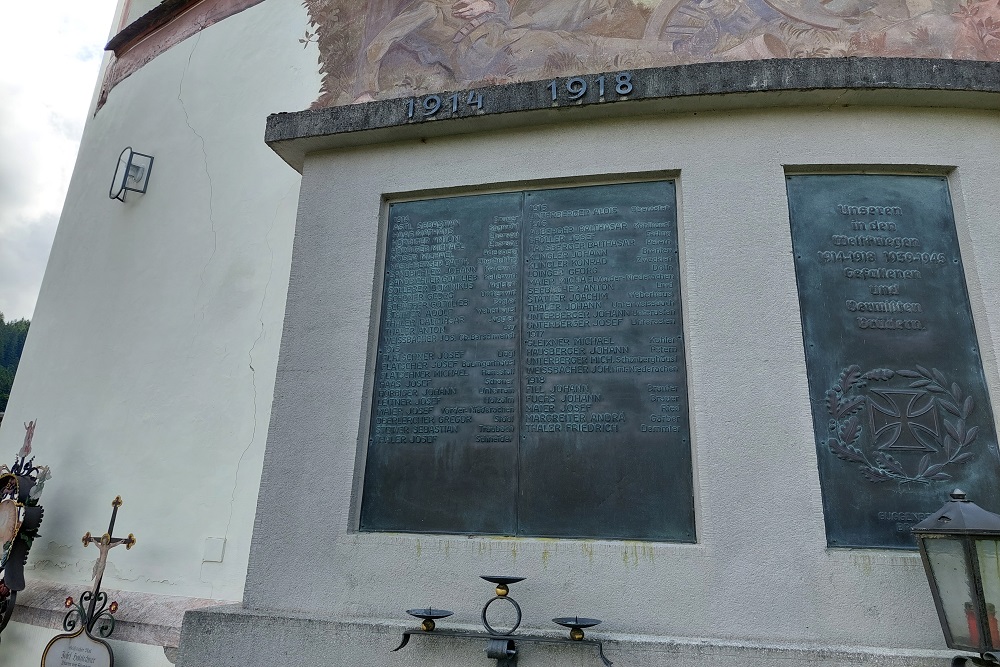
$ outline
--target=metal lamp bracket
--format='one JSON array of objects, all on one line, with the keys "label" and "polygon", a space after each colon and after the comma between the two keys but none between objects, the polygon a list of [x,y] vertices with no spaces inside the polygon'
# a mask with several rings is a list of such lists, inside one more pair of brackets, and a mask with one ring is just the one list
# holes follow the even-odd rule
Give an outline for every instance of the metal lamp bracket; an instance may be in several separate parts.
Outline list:
[{"label": "metal lamp bracket", "polygon": [[109,192],[109,198],[125,202],[127,192],[132,191],[142,194],[146,192],[153,161],[153,156],[136,152],[130,147],[126,147],[120,155],[113,180]]}]

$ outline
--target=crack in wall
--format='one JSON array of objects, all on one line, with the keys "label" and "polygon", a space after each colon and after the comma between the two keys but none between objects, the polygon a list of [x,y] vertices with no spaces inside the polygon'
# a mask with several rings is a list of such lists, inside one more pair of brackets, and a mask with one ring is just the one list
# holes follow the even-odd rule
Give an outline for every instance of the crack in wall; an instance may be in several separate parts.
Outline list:
[{"label": "crack in wall", "polygon": [[[194,54],[200,42],[202,33],[199,31],[195,38],[180,80],[178,88],[177,99],[184,114],[185,122],[189,129],[200,142],[203,159],[203,166],[209,188],[209,219],[213,240],[212,252],[205,264],[199,277],[200,284],[196,298],[196,305],[200,300],[202,292],[205,285],[205,275],[217,252],[218,236],[214,215],[214,185],[208,165],[208,158],[204,136],[199,133],[191,123],[190,116],[182,97],[185,81],[193,59]],[[204,320],[204,307],[201,314]]]},{"label": "crack in wall", "polygon": [[[199,140],[203,159],[203,168],[208,183],[209,193],[208,197],[209,215],[209,221],[213,239],[212,250],[199,275],[199,286],[195,299],[195,308],[200,305],[206,281],[206,275],[216,255],[218,247],[218,233],[214,213],[214,183],[210,172],[205,137],[192,126],[189,112],[183,99],[184,85],[193,60],[194,55],[200,43],[203,32],[199,31],[194,40],[178,85],[177,100],[184,115],[185,123],[193,135]],[[205,581],[203,574],[206,562],[202,561],[199,569],[198,578],[201,583],[209,585],[209,597],[214,599],[214,580]],[[201,314],[201,320],[204,321],[207,304],[200,306]],[[230,521],[232,512],[232,505],[230,511]]]},{"label": "crack in wall", "polygon": [[[259,330],[247,353],[247,360],[251,375],[252,427],[249,439],[242,451],[236,465],[229,506],[229,513],[223,536],[224,541],[228,541],[235,511],[236,498],[242,466],[257,437],[258,397],[254,352],[266,334],[266,327],[263,315],[271,282],[273,278],[274,258],[274,250],[270,241],[270,237],[277,223],[281,206],[292,193],[296,185],[292,184],[284,196],[280,197],[275,207],[270,226],[264,236],[264,241],[269,253],[269,268],[257,314]],[[209,185],[209,220],[213,238],[212,251],[199,276],[199,288],[194,302],[200,305],[208,270],[216,255],[218,247],[218,234],[214,213],[214,185],[209,168],[205,139],[191,123],[191,118],[183,98],[185,82],[201,37],[200,31],[194,41],[178,86],[177,100],[181,107],[186,124],[194,136],[199,140],[203,157],[203,168]],[[209,596],[214,599],[214,578],[204,579],[205,560],[199,570],[199,580],[210,587]],[[204,318],[206,305],[201,305],[202,320]]]},{"label": "crack in wall", "polygon": [[[238,460],[231,493],[229,513],[223,539],[228,541],[234,513],[240,474],[243,462],[256,440],[258,411],[257,406],[258,397],[253,353],[265,334],[265,324],[263,314],[270,285],[273,277],[274,257],[274,251],[270,241],[270,237],[276,225],[282,203],[291,195],[295,187],[294,183],[283,196],[276,203],[270,226],[264,236],[264,242],[267,247],[269,255],[269,268],[257,314],[257,320],[259,324],[258,334],[247,353],[248,361],[248,366],[251,372],[252,404],[252,429],[250,437]],[[202,581],[210,585],[210,597],[214,597],[214,582],[205,580],[202,576],[205,564],[203,560],[199,577]]]},{"label": "crack in wall", "polygon": [[256,370],[254,364],[253,352],[265,334],[265,325],[263,313],[270,284],[273,276],[274,254],[269,238],[275,226],[282,202],[291,194],[292,188],[289,188],[288,192],[277,201],[272,219],[271,224],[264,237],[264,241],[269,253],[269,269],[257,315],[257,319],[259,323],[259,331],[248,352],[248,365],[250,369],[253,401],[253,425],[250,439],[243,451],[237,463],[236,473],[231,494],[229,515],[224,535],[224,540],[228,538],[234,512],[235,501],[240,471],[244,458],[255,441],[257,430],[257,399]]}]

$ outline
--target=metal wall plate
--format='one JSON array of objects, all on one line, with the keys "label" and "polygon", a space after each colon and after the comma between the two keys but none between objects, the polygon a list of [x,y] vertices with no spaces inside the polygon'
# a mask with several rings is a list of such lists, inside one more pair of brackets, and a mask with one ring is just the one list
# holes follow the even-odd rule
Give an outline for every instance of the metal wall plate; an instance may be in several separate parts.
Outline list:
[{"label": "metal wall plate", "polygon": [[372,421],[362,504],[361,528],[375,530],[695,541],[687,392],[678,272],[675,189],[672,180],[455,197],[393,204],[390,208],[385,281]]},{"label": "metal wall plate", "polygon": [[809,383],[828,540],[831,546],[916,549],[909,527],[937,510],[957,484],[993,511],[1000,509],[1000,472],[994,420],[984,376],[957,237],[947,179],[942,176],[872,175],[799,175],[786,178]]}]

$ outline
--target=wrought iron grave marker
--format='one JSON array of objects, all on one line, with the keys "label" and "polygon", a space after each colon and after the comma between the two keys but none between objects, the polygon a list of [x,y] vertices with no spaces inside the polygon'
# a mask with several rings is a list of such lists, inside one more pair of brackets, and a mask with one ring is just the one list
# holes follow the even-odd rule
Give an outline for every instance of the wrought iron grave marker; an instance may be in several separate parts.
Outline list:
[{"label": "wrought iron grave marker", "polygon": [[[100,553],[93,569],[93,587],[83,593],[78,601],[70,597],[66,599],[66,607],[70,609],[63,620],[63,628],[68,634],[58,635],[49,642],[43,654],[41,667],[112,667],[114,663],[113,651],[108,643],[102,640],[111,636],[116,624],[114,615],[118,609],[118,603],[114,601],[109,602],[107,593],[100,590],[109,552],[112,548],[123,545],[129,550],[136,544],[136,538],[131,533],[126,537],[113,537],[118,510],[124,503],[119,495],[112,502],[113,511],[107,532],[96,538],[88,531],[82,538],[84,548],[95,543]],[[95,629],[99,637],[94,636]]]}]

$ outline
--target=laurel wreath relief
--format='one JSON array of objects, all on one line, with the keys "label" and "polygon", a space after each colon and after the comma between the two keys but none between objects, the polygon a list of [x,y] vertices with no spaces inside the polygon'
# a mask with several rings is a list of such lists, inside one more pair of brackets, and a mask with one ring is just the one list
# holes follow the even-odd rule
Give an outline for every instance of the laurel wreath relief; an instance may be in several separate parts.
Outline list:
[{"label": "laurel wreath relief", "polygon": [[[914,370],[873,369],[863,373],[858,365],[852,365],[844,370],[836,384],[826,394],[826,406],[832,417],[829,428],[833,435],[827,442],[830,451],[842,460],[859,465],[862,474],[868,481],[877,483],[894,480],[900,483],[928,483],[952,479],[944,469],[951,464],[964,464],[973,458],[973,453],[962,450],[974,443],[980,427],[967,427],[968,419],[976,407],[972,396],[965,396],[957,383],[949,384],[946,377],[936,368],[929,371],[918,364]],[[886,382],[896,376],[910,380],[909,388],[921,388],[931,393],[937,406],[951,415],[953,419],[943,419],[945,434],[937,438],[939,449],[936,456],[929,452],[922,458],[913,472],[907,470],[900,461],[885,451],[878,451],[870,457],[857,445],[864,431],[858,414],[868,406],[868,398],[855,392],[867,387],[870,382]]]}]

